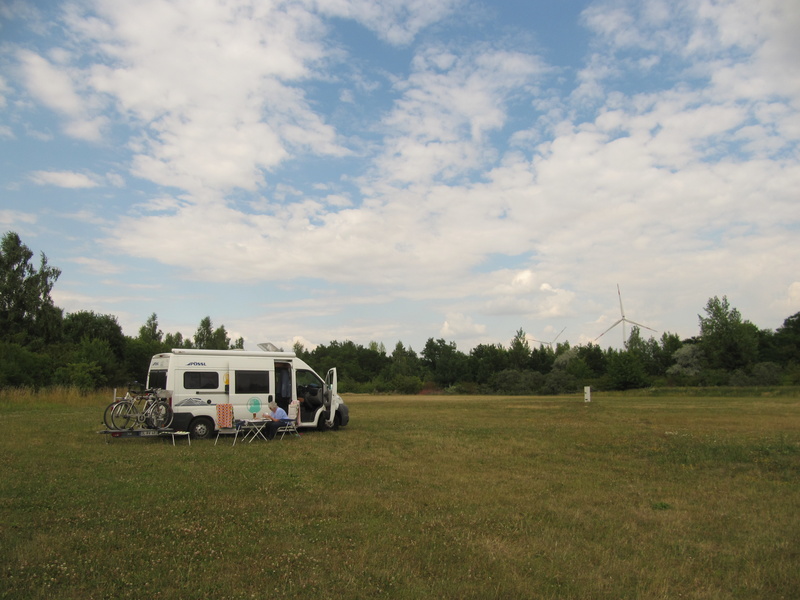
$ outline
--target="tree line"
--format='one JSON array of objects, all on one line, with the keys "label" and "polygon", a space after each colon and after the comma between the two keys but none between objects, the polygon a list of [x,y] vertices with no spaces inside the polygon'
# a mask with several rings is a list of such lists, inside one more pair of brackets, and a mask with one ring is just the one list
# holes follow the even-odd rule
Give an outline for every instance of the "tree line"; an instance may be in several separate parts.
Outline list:
[{"label": "tree line", "polygon": [[[350,341],[332,341],[309,350],[297,343],[292,349],[321,374],[334,365],[338,369],[341,392],[413,393],[445,390],[457,393],[507,394],[558,394],[579,391],[585,384],[601,390],[621,390],[653,386],[792,385],[800,384],[800,312],[790,317],[775,331],[759,329],[730,305],[726,297],[710,297],[699,320],[699,336],[682,340],[676,334],[665,333],[658,339],[644,339],[638,327],[634,327],[623,349],[602,349],[595,344],[572,346],[568,342],[532,347],[523,329],[518,330],[508,344],[480,344],[465,354],[450,340],[429,338],[419,353],[399,341],[390,354],[380,341],[363,345]],[[34,255],[15,232],[5,233],[0,246],[0,387],[67,385],[88,389],[144,383],[151,356],[174,348],[243,349],[242,337],[232,342],[223,324],[215,328],[209,316],[203,318],[192,336],[161,332],[155,312],[148,318],[135,337],[124,335],[116,317],[85,310],[66,314],[54,305],[50,294],[61,273],[41,254],[38,269],[30,262]]]},{"label": "tree line", "polygon": [[399,341],[390,355],[380,343],[371,342],[367,347],[348,341],[321,345],[309,351],[296,344],[294,350],[313,366],[336,366],[341,380],[347,381],[347,391],[418,393],[427,390],[449,390],[456,393],[509,394],[556,394],[576,392],[588,385],[600,390],[621,390],[657,386],[721,386],[800,385],[800,313],[793,315],[776,331],[761,330],[747,320],[723,297],[710,298],[705,307],[705,316],[699,316],[700,336],[682,341],[676,334],[665,333],[658,339],[642,337],[639,328],[634,327],[623,349],[603,349],[595,344],[572,346],[568,342],[532,347],[524,331],[519,329],[507,347],[501,344],[481,344],[464,354],[452,341],[429,338],[419,354]]}]

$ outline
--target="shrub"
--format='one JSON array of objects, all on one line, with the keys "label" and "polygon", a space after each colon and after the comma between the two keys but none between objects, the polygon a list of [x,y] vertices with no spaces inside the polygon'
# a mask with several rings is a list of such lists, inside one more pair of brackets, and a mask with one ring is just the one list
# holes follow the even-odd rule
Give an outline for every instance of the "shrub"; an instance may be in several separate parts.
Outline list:
[{"label": "shrub", "polygon": [[753,368],[753,377],[755,385],[766,386],[778,385],[781,381],[782,375],[781,368],[776,363],[770,362],[757,363]]},{"label": "shrub", "polygon": [[549,395],[556,395],[566,393],[572,393],[579,390],[579,385],[576,379],[571,375],[563,370],[557,370],[555,369],[545,377],[541,389],[541,393]]},{"label": "shrub", "polygon": [[0,342],[0,354],[3,358],[0,362],[0,388],[7,387],[40,387],[48,385],[52,382],[52,360],[46,355],[34,352],[18,344]]},{"label": "shrub", "polygon": [[640,360],[634,355],[628,352],[621,352],[610,357],[608,363],[608,374],[610,378],[614,389],[619,390],[623,390],[640,388],[648,386],[648,380],[643,366]]},{"label": "shrub", "polygon": [[490,377],[488,386],[492,393],[510,395],[522,395],[538,393],[541,389],[544,382],[545,377],[537,371],[507,369],[494,374]]},{"label": "shrub", "polygon": [[70,363],[62,367],[58,368],[55,375],[56,383],[67,387],[72,386],[84,391],[96,389],[103,386],[105,382],[101,367],[95,363]]},{"label": "shrub", "polygon": [[393,378],[390,383],[391,390],[401,394],[417,394],[423,389],[423,383],[420,378],[412,375],[398,375]]}]

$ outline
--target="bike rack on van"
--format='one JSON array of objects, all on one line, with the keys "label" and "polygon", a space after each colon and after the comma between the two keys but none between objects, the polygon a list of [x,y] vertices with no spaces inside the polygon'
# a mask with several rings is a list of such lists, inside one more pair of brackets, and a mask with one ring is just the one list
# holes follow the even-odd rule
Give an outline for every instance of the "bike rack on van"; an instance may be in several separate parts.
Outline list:
[{"label": "bike rack on van", "polygon": [[191,444],[191,437],[187,431],[179,431],[169,428],[163,428],[161,429],[140,429],[118,430],[101,430],[96,433],[107,435],[106,443],[110,443],[110,438],[153,437],[171,436],[173,447],[175,444],[175,436],[186,437],[190,446]]}]

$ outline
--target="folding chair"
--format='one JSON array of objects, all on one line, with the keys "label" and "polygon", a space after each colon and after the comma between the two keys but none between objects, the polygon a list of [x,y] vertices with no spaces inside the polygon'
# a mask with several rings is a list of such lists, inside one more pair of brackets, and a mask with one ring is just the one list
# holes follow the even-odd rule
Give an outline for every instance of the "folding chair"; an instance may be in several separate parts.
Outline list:
[{"label": "folding chair", "polygon": [[279,432],[281,435],[280,439],[283,439],[284,435],[288,433],[300,437],[300,436],[297,426],[300,417],[299,402],[293,401],[289,406],[287,411],[288,419],[283,421],[282,425],[276,430],[276,436]]},{"label": "folding chair", "polygon": [[231,403],[216,404],[217,418],[217,436],[215,440],[215,446],[221,433],[229,434],[238,432],[238,428],[234,426],[233,419],[233,407]]}]

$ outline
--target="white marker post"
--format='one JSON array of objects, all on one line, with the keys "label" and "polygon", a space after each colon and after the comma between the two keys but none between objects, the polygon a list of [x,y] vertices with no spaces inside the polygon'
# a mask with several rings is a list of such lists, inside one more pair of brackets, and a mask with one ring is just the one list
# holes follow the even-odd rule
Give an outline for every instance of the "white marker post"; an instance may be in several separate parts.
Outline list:
[{"label": "white marker post", "polygon": [[585,386],[584,389],[584,402],[591,402],[591,387],[589,386]]}]

